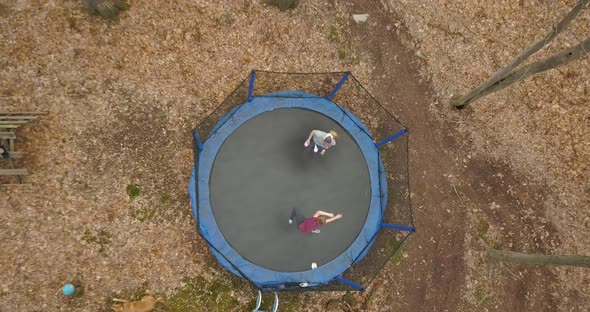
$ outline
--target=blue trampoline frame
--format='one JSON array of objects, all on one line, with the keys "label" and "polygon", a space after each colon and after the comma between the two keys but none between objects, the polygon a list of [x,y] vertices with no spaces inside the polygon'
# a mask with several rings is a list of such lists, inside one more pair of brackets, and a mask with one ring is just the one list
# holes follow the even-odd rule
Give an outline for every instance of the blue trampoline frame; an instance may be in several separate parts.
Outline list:
[{"label": "blue trampoline frame", "polygon": [[[199,232],[205,239],[220,264],[238,276],[249,280],[258,288],[264,290],[281,290],[287,285],[303,285],[300,287],[312,287],[330,283],[335,279],[358,289],[363,289],[361,285],[345,279],[339,275],[366,256],[379,231],[383,227],[396,228],[396,225],[383,224],[383,216],[387,202],[387,178],[378,148],[383,142],[376,144],[367,127],[355,115],[330,100],[349,76],[347,72],[327,98],[298,91],[285,91],[259,96],[253,96],[255,74],[253,70],[250,81],[248,99],[245,103],[238,105],[220,119],[211,131],[205,142],[201,141],[196,130],[193,134],[198,151],[195,160],[198,166],[193,168],[189,184],[189,191],[193,213],[198,224]],[[341,125],[353,137],[363,153],[369,173],[371,197],[367,218],[361,232],[345,252],[331,261],[315,269],[301,272],[278,272],[261,267],[245,259],[231,247],[225,239],[214,218],[209,197],[209,179],[215,158],[224,141],[240,126],[252,118],[265,112],[282,108],[299,108],[311,110],[323,114]],[[402,230],[414,231],[413,227],[398,228]],[[196,177],[198,172],[198,184]]]}]

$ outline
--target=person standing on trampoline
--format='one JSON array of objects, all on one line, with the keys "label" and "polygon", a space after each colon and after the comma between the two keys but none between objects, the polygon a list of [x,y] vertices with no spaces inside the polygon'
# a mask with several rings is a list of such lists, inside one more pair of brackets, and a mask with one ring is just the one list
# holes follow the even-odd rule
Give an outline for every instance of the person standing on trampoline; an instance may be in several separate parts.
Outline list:
[{"label": "person standing on trampoline", "polygon": [[319,130],[312,130],[304,144],[306,148],[310,145],[312,139],[313,139],[314,147],[313,149],[314,153],[320,152],[321,155],[324,155],[325,151],[329,148],[336,145],[336,139],[338,138],[338,134],[336,131],[332,130],[327,133],[323,131]]},{"label": "person standing on trampoline", "polygon": [[325,224],[339,219],[343,217],[342,214],[333,215],[333,213],[329,213],[319,210],[310,218],[305,218],[305,216],[298,211],[297,208],[293,208],[289,220],[289,224],[295,223],[298,227],[299,231],[306,233],[312,232],[313,233],[320,233],[319,227]]}]

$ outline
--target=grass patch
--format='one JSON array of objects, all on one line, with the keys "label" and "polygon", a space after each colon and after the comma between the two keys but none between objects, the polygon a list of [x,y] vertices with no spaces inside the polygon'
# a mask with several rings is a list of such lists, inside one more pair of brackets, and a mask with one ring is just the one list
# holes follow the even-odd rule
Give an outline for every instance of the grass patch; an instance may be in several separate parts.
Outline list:
[{"label": "grass patch", "polygon": [[483,285],[478,285],[475,290],[474,295],[475,301],[476,299],[476,305],[480,307],[486,307],[490,308],[494,306],[494,300],[492,294],[491,294],[487,291]]},{"label": "grass patch", "polygon": [[125,0],[84,0],[83,3],[86,10],[89,15],[100,15],[104,20],[111,21],[118,20],[118,14],[122,11],[129,9],[129,3]]},{"label": "grass patch", "polygon": [[478,236],[483,237],[486,235],[489,229],[489,223],[486,221],[480,218],[478,218],[477,223]]},{"label": "grass patch", "polygon": [[135,199],[137,197],[141,194],[141,189],[139,184],[132,183],[132,184],[127,185],[126,189],[127,193],[131,199]]},{"label": "grass patch", "polygon": [[393,248],[398,248],[394,253],[390,261],[394,261],[392,262],[396,265],[399,265],[403,259],[404,246],[400,243],[400,242],[396,241],[393,243],[388,243],[394,246],[390,247]]},{"label": "grass patch", "polygon": [[477,218],[477,225],[478,237],[479,237],[492,248],[498,248],[500,247],[498,243],[492,239],[488,237],[489,225],[489,223],[485,220],[481,218]]},{"label": "grass patch", "polygon": [[355,55],[352,39],[352,35],[345,15],[338,13],[330,19],[330,23],[323,31],[325,38],[336,47],[335,56],[341,61],[359,64],[361,59]]},{"label": "grass patch", "polygon": [[100,230],[94,234],[88,229],[84,233],[80,239],[90,244],[95,244],[99,246],[99,253],[106,255],[106,251],[109,244],[110,246],[112,235],[104,230]]},{"label": "grass patch", "polygon": [[215,297],[215,301],[217,308],[221,311],[227,311],[238,306],[239,304],[236,298],[231,296],[231,286],[219,280],[215,280],[208,288],[209,293]]},{"label": "grass patch", "polygon": [[160,202],[165,205],[167,205],[171,203],[172,199],[172,197],[170,193],[166,192],[162,192],[160,195]]},{"label": "grass patch", "polygon": [[142,207],[142,208],[132,211],[131,216],[141,222],[147,222],[152,220],[156,217],[157,213],[155,209],[151,209],[146,207]]},{"label": "grass patch", "polygon": [[339,41],[340,35],[337,28],[335,26],[331,26],[328,32],[327,37],[328,40],[333,43],[338,43]]},{"label": "grass patch", "polygon": [[183,279],[185,286],[177,291],[173,296],[167,299],[165,303],[166,307],[166,311],[173,312],[198,311],[207,311],[211,312],[216,311],[222,312],[238,310],[240,306],[238,300],[233,297],[233,285],[228,280],[220,279],[215,280],[207,286],[205,279],[201,277],[192,278],[187,278]]}]

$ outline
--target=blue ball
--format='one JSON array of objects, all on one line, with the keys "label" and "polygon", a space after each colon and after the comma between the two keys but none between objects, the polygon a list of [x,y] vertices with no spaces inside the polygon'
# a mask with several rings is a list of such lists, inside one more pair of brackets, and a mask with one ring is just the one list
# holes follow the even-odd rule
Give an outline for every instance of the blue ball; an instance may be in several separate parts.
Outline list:
[{"label": "blue ball", "polygon": [[64,287],[62,289],[62,293],[67,296],[73,295],[75,291],[75,287],[71,284],[67,283],[69,284],[64,285]]}]

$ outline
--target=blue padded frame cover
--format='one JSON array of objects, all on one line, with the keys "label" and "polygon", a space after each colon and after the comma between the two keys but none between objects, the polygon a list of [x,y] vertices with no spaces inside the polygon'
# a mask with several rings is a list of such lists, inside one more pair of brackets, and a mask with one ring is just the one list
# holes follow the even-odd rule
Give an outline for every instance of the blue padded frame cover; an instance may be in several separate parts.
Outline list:
[{"label": "blue padded frame cover", "polygon": [[[203,148],[198,157],[198,202],[195,185],[195,171],[193,167],[189,185],[189,191],[193,213],[201,234],[213,248],[211,249],[221,265],[240,277],[247,278],[259,288],[288,283],[298,283],[307,282],[309,287],[328,283],[366,255],[380,228],[387,201],[387,185],[384,167],[378,150],[369,131],[358,117],[334,103],[324,98],[298,91],[283,91],[263,96],[254,97],[251,102],[247,102],[233,108],[229,113],[222,117],[212,130],[210,135],[203,144]],[[302,108],[318,112],[334,120],[350,133],[359,146],[365,158],[369,173],[371,194],[370,205],[366,221],[360,233],[348,249],[335,259],[315,269],[301,272],[278,272],[261,267],[245,259],[232,248],[221,233],[214,218],[209,197],[209,183],[210,175],[216,156],[224,141],[241,125],[250,119],[265,112],[281,108]]]}]

